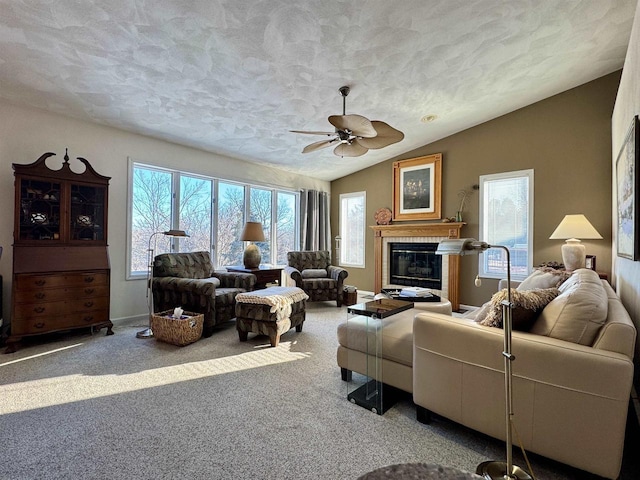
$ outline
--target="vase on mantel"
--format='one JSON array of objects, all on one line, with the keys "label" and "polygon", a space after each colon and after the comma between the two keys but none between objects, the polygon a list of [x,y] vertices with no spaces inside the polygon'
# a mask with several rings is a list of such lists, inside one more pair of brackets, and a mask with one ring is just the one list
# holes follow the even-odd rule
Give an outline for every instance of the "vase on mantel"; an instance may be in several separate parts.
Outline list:
[{"label": "vase on mantel", "polygon": [[463,221],[462,216],[462,211],[457,211],[456,214],[456,222],[461,222]]}]

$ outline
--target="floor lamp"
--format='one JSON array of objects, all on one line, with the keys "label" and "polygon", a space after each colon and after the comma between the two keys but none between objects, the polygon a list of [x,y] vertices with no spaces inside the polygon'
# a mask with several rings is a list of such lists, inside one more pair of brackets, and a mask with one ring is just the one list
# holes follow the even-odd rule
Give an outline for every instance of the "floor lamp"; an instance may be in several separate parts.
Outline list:
[{"label": "floor lamp", "polygon": [[531,480],[532,478],[525,470],[513,464],[512,451],[512,432],[513,410],[512,381],[512,367],[511,362],[516,358],[511,354],[512,320],[510,253],[507,247],[498,245],[490,245],[485,242],[472,239],[450,239],[441,241],[438,246],[436,254],[443,255],[457,255],[476,254],[494,248],[504,249],[506,255],[507,267],[507,300],[502,302],[504,341],[504,350],[502,354],[504,358],[505,382],[506,442],[506,462],[494,461],[482,462],[477,468],[476,473],[488,480]]},{"label": "floor lamp", "polygon": [[151,328],[151,319],[154,312],[154,305],[152,289],[153,277],[153,269],[155,242],[152,249],[152,241],[155,239],[156,235],[162,234],[171,237],[190,237],[184,230],[172,230],[174,229],[162,232],[154,232],[149,239],[148,254],[147,289],[146,295],[149,310],[148,327],[145,329],[136,333],[137,338],[153,338],[153,332]]}]

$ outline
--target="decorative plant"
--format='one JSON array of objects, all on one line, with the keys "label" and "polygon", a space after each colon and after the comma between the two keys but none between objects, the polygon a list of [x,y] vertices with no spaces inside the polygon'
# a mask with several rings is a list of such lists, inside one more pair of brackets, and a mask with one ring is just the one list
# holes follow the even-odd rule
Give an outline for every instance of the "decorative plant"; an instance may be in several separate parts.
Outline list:
[{"label": "decorative plant", "polygon": [[462,222],[462,214],[468,198],[473,195],[474,191],[480,187],[477,185],[473,185],[471,190],[461,189],[458,193],[458,197],[460,200],[459,207],[456,213],[456,221]]}]

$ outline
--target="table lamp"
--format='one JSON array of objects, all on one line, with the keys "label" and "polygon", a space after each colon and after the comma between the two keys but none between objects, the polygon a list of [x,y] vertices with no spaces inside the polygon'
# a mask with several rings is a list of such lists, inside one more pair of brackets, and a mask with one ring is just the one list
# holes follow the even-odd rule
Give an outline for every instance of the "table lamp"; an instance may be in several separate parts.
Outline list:
[{"label": "table lamp", "polygon": [[164,232],[156,232],[151,235],[149,239],[148,256],[147,288],[147,298],[149,310],[148,327],[145,329],[136,333],[137,338],[153,338],[153,332],[151,326],[151,321],[154,311],[154,305],[152,288],[153,280],[153,268],[155,244],[152,246],[152,241],[157,235],[162,234],[171,237],[190,237],[185,231],[172,229]]},{"label": "table lamp", "polygon": [[[240,238],[241,241],[258,242],[264,242],[265,238],[261,222],[246,222]],[[246,269],[254,269],[259,267],[261,260],[261,254],[258,246],[254,243],[250,243],[246,248],[243,255],[243,262]]]},{"label": "table lamp", "polygon": [[565,268],[568,272],[585,267],[585,247],[579,239],[602,239],[602,237],[583,214],[571,214],[565,216],[549,238],[550,239],[563,239],[567,241],[562,246],[562,257]]},{"label": "table lamp", "polygon": [[511,272],[510,253],[507,247],[499,245],[491,245],[468,237],[467,239],[452,239],[440,241],[435,254],[442,255],[459,255],[476,254],[492,248],[504,249],[506,255],[507,271],[507,300],[502,302],[502,306],[504,341],[504,350],[502,354],[504,358],[505,389],[506,439],[506,462],[494,461],[486,461],[477,466],[476,473],[487,480],[531,480],[532,478],[525,470],[513,464],[512,453],[512,433],[513,411],[512,378],[512,367],[511,362],[515,360],[515,356],[511,352],[512,322],[511,281]]}]

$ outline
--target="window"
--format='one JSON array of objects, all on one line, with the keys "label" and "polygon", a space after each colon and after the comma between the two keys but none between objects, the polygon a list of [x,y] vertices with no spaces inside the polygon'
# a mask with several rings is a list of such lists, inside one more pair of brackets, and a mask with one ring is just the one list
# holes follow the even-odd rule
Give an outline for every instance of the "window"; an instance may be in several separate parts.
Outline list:
[{"label": "window", "polygon": [[208,251],[212,253],[212,260],[215,268],[242,264],[244,245],[239,239],[246,219],[262,222],[266,242],[259,242],[263,264],[286,264],[286,253],[298,248],[299,208],[299,193],[262,186],[249,185],[140,164],[130,161],[128,244],[127,278],[137,278],[146,275],[149,263],[149,240],[153,234],[175,228],[186,230],[190,238],[175,238],[158,235],[153,238],[154,255],[171,251]]},{"label": "window", "polygon": [[365,268],[365,232],[366,224],[365,220],[366,200],[366,192],[354,192],[356,193],[340,194],[340,238],[339,257],[341,266],[358,267]]},{"label": "window", "polygon": [[218,187],[218,200],[217,204],[218,220],[217,222],[216,265],[241,265],[244,249],[243,242],[239,240],[244,226],[244,212],[245,208],[244,189],[243,185],[219,182]]},{"label": "window", "polygon": [[[490,244],[505,246],[509,249],[511,262],[511,274],[513,279],[523,279],[531,272],[533,264],[533,188],[534,174],[532,169],[505,173],[480,176],[480,239]],[[506,278],[506,253],[500,249],[490,249],[480,255],[479,264],[479,273],[480,277],[499,278]]]},{"label": "window", "polygon": [[276,212],[275,233],[275,249],[276,263],[280,265],[287,265],[287,252],[296,250],[296,220],[299,216],[297,212],[297,197],[295,194],[283,192],[277,192]]},{"label": "window", "polygon": [[[163,170],[148,168],[134,168],[132,178],[130,234],[129,265],[131,274],[146,274],[148,268],[149,242],[153,233],[165,231],[171,229],[172,195],[172,174]],[[155,250],[155,254],[164,253],[170,251],[170,242],[169,237],[161,236],[155,236]],[[150,248],[154,248],[153,243]]]}]

